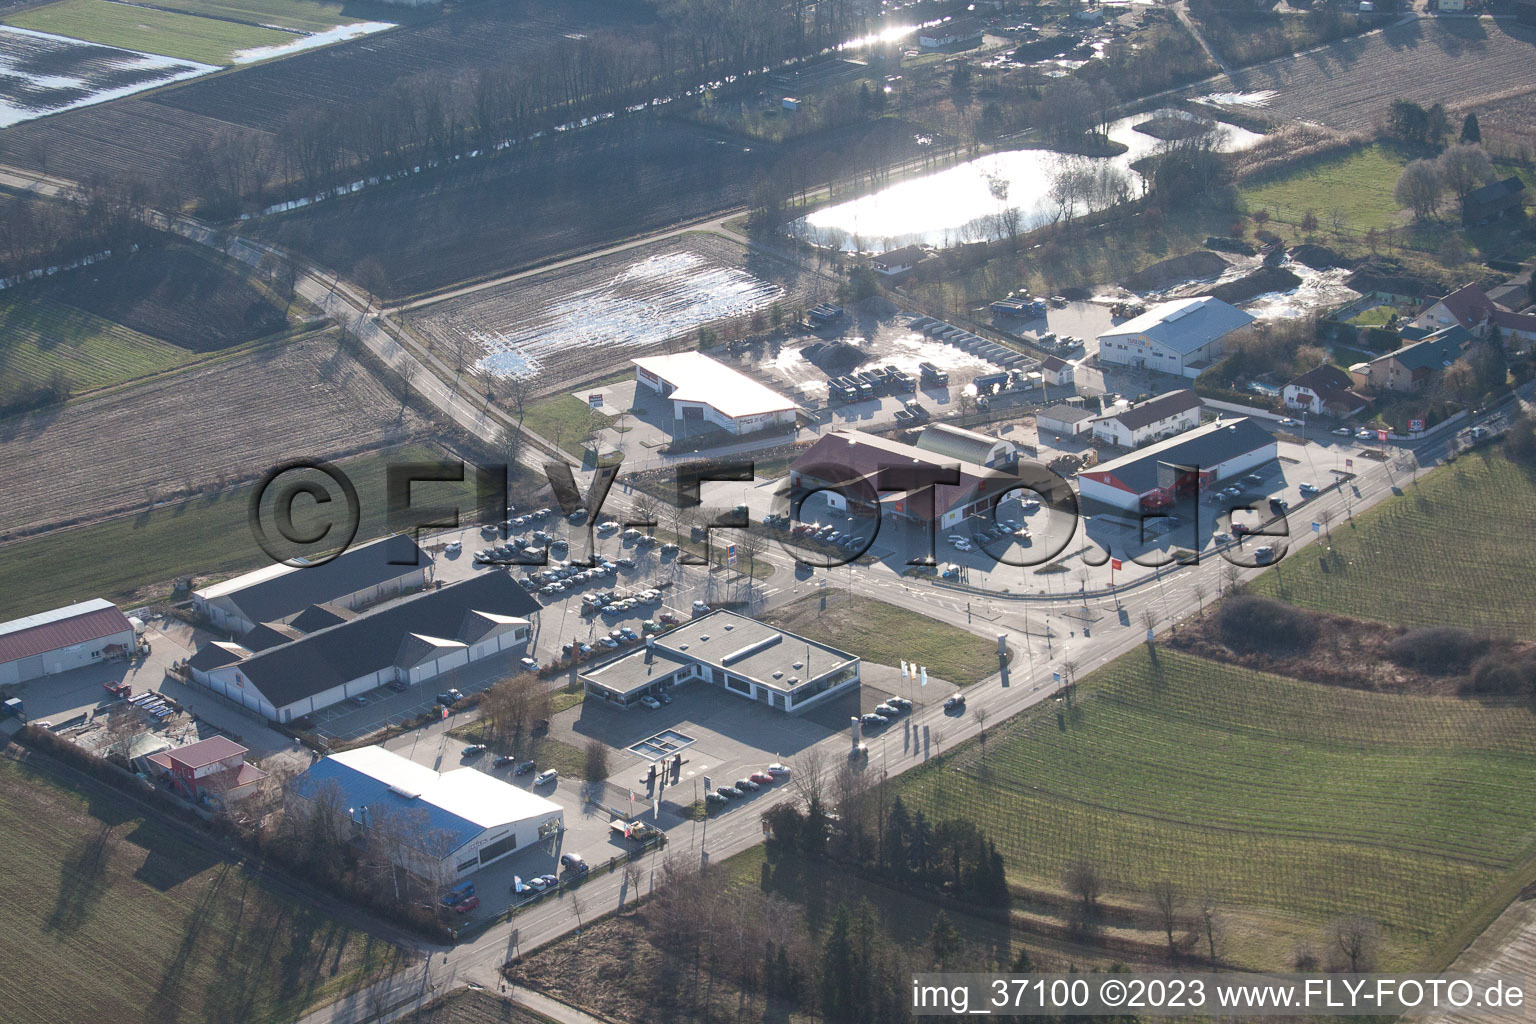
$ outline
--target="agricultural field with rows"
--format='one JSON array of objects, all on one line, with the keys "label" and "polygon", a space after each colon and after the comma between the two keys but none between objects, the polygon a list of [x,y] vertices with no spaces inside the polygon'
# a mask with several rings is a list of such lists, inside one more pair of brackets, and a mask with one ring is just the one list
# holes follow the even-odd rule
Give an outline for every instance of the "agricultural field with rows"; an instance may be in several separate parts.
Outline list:
[{"label": "agricultural field with rows", "polygon": [[1292,558],[1254,582],[1254,591],[1305,607],[1412,627],[1448,624],[1506,637],[1536,637],[1536,604],[1530,600],[1530,580],[1536,568],[1536,541],[1529,528],[1530,510],[1536,502],[1536,478],[1494,450],[1470,453],[1413,481],[1399,480],[1404,492],[1351,521],[1334,521],[1321,561],[1310,549],[1305,558]]},{"label": "agricultural field with rows", "polygon": [[0,300],[0,374],[8,391],[44,386],[57,374],[65,379],[72,390],[88,390],[172,368],[194,359],[194,353],[63,303],[47,299],[30,300]]},{"label": "agricultural field with rows", "polygon": [[1012,883],[1057,891],[1068,866],[1085,859],[1104,873],[1107,897],[1143,901],[1151,884],[1168,879],[1193,901],[1208,892],[1233,920],[1225,959],[1256,969],[1285,969],[1297,939],[1319,936],[1332,918],[1351,913],[1367,914],[1383,923],[1387,966],[1438,968],[1500,911],[1532,874],[1536,855],[1536,710],[1527,702],[1478,704],[1455,699],[1393,696],[1324,687],[1143,647],[1081,681],[1071,709],[1058,702],[997,728],[984,748],[975,742],[902,781],[903,797],[933,815],[961,814],[985,825],[1004,853]]}]

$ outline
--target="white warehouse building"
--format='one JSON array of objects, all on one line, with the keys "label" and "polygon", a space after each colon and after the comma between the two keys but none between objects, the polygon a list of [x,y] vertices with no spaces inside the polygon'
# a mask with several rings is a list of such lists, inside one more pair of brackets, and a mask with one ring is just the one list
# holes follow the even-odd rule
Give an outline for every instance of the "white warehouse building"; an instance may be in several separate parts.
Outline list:
[{"label": "white warehouse building", "polygon": [[1212,295],[1160,303],[1146,312],[1099,335],[1099,361],[1193,378],[1211,366],[1224,353],[1223,339],[1254,321],[1252,316]]},{"label": "white warehouse building", "polygon": [[93,599],[0,624],[0,685],[15,684],[99,663],[114,656],[125,656],[137,650],[136,632],[132,623],[116,606],[104,599]]},{"label": "white warehouse building", "polygon": [[323,805],[330,813],[345,815],[358,835],[380,827],[401,841],[391,844],[396,862],[421,877],[446,885],[495,861],[558,834],[564,828],[561,805],[467,766],[441,773],[379,746],[367,746],[324,757],[292,782],[291,792],[295,808],[311,813]]},{"label": "white warehouse building", "polygon": [[668,355],[631,359],[637,368],[637,382],[671,401],[676,424],[684,429],[705,421],[733,434],[747,434],[777,426],[793,426],[799,407],[785,396],[720,362],[697,352],[682,352]]}]

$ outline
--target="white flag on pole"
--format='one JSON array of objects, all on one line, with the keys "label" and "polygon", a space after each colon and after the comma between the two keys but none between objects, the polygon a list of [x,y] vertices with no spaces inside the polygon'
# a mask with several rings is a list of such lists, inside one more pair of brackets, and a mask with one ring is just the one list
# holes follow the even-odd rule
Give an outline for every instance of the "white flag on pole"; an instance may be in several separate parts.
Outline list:
[{"label": "white flag on pole", "polygon": [[926,667],[922,666],[919,670],[920,674],[920,686],[926,686],[928,681]]},{"label": "white flag on pole", "polygon": [[907,661],[903,659],[900,663],[901,677],[904,681],[909,678],[909,670]]}]

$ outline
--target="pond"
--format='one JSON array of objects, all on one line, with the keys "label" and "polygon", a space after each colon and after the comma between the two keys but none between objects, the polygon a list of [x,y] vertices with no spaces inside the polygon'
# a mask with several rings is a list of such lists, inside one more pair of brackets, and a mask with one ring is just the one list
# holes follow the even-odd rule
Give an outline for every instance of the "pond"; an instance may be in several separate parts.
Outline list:
[{"label": "pond", "polygon": [[[1075,157],[1048,150],[1017,150],[991,154],[948,169],[899,183],[876,193],[820,210],[792,224],[790,233],[821,245],[839,241],[842,248],[879,252],[914,243],[943,247],[1000,237],[999,213],[1008,206],[1020,211],[1018,230],[1027,230],[1047,224],[1057,216],[1056,204],[1049,198],[1052,184],[1065,167],[1075,163],[1089,167],[1110,164],[1124,171],[1139,194],[1140,178],[1129,166],[1159,147],[1160,141],[1132,127],[1156,116],[1189,117],[1180,110],[1160,110],[1114,121],[1110,126],[1109,138],[1128,147],[1125,153],[1112,157]],[[1220,147],[1224,151],[1239,151],[1255,145],[1263,135],[1222,123]]]}]

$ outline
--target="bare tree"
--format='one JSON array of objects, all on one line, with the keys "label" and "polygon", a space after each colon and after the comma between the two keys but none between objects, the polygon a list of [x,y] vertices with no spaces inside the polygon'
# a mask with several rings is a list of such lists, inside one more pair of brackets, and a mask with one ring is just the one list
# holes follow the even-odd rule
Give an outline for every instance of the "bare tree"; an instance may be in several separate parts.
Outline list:
[{"label": "bare tree", "polygon": [[1380,931],[1378,924],[1371,918],[1356,914],[1339,918],[1330,925],[1329,936],[1332,946],[1347,961],[1350,972],[1358,972],[1371,969],[1379,949]]},{"label": "bare tree", "polygon": [[1217,954],[1216,947],[1221,931],[1221,921],[1214,895],[1208,892],[1201,897],[1199,910],[1201,917],[1202,930],[1206,940],[1209,960],[1212,964],[1216,964]]},{"label": "bare tree", "polygon": [[125,700],[117,703],[109,710],[106,727],[106,734],[108,738],[108,753],[126,761],[130,757],[136,740],[148,730],[148,714],[137,704]]},{"label": "bare tree", "polygon": [[1331,523],[1334,518],[1334,512],[1330,509],[1324,509],[1318,515],[1318,521],[1322,526],[1326,537],[1331,539]]},{"label": "bare tree", "polygon": [[591,784],[597,784],[603,782],[611,773],[607,745],[595,737],[587,741],[584,753],[584,775],[585,781]]},{"label": "bare tree", "polygon": [[1085,915],[1091,915],[1096,909],[1104,887],[1103,878],[1096,866],[1085,859],[1080,859],[1069,866],[1064,876],[1064,883],[1068,891],[1077,898]]},{"label": "bare tree", "polygon": [[1451,146],[1442,152],[1436,162],[1441,181],[1459,200],[1463,200],[1473,191],[1494,177],[1494,169],[1490,160],[1480,145],[1460,144]]},{"label": "bare tree", "polygon": [[808,806],[813,802],[825,804],[826,788],[829,766],[825,752],[818,746],[810,746],[794,759],[791,765],[792,771],[791,777],[796,790]]},{"label": "bare tree", "polygon": [[1175,956],[1177,952],[1174,933],[1183,903],[1183,899],[1174,883],[1165,880],[1153,883],[1150,890],[1153,906],[1165,931],[1170,957]]},{"label": "bare tree", "polygon": [[1207,587],[1202,583],[1196,582],[1192,587],[1192,591],[1196,597],[1197,601],[1197,610],[1203,613],[1204,604],[1207,593]]},{"label": "bare tree", "polygon": [[1394,199],[1401,205],[1411,209],[1416,220],[1426,220],[1433,216],[1439,205],[1441,194],[1445,186],[1438,166],[1434,160],[1421,159],[1410,162],[1404,169],[1394,187]]},{"label": "bare tree", "polygon": [[630,857],[624,864],[623,872],[625,883],[631,892],[630,901],[631,911],[635,908],[639,901],[644,872],[643,864],[638,858]]},{"label": "bare tree", "polygon": [[983,705],[978,705],[972,713],[978,727],[978,739],[980,744],[982,761],[984,760],[986,744],[988,737],[986,725],[989,715],[988,709]]},{"label": "bare tree", "polygon": [[1147,643],[1152,644],[1156,626],[1158,621],[1156,613],[1150,606],[1143,609],[1139,616],[1139,620],[1148,634]]}]

